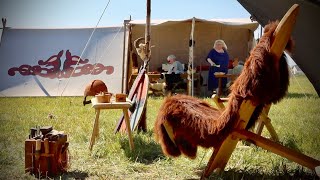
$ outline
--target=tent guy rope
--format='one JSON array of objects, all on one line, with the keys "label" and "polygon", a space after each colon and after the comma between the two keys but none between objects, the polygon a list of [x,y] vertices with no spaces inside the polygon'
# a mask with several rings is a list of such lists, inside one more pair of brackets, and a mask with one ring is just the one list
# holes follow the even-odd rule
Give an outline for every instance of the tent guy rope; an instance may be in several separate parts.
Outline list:
[{"label": "tent guy rope", "polygon": [[100,17],[93,30],[83,50],[82,51],[77,63],[78,64],[76,64],[74,69],[70,75],[66,84],[61,93],[61,97],[63,93],[68,85],[70,81],[70,77],[72,77],[72,75],[75,71],[76,67],[78,66],[79,62],[81,59],[89,43],[90,42],[93,35],[97,28],[97,27],[99,24],[101,20],[109,5],[111,0],[108,0],[108,2],[103,11]]}]

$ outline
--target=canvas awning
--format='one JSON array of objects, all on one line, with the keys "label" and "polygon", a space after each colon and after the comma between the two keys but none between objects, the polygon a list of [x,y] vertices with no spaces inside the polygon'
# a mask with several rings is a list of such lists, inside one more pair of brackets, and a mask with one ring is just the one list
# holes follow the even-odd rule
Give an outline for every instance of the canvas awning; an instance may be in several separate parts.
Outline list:
[{"label": "canvas awning", "polygon": [[[223,39],[226,43],[228,47],[228,52],[231,60],[236,57],[243,61],[244,61],[252,47],[252,43],[254,39],[254,32],[257,28],[259,24],[256,22],[252,22],[249,18],[245,19],[211,19],[207,20],[203,19],[195,18],[194,41],[195,39],[194,56],[194,66],[207,65],[205,58],[210,50],[211,50],[215,40],[219,39]],[[151,45],[155,45],[152,49],[150,65],[150,71],[154,71],[161,67],[161,63],[166,63],[166,59],[168,55],[173,54],[183,63],[187,64],[189,59],[189,41],[192,24],[192,18],[186,19],[175,20],[177,19],[155,20],[151,20]],[[145,25],[145,20],[133,20],[128,23],[131,25],[131,33],[132,35],[131,42],[140,37],[144,37]],[[138,63],[142,63],[141,59]]]},{"label": "canvas awning", "polygon": [[320,2],[316,0],[315,1],[297,0],[280,0],[282,1],[274,0],[237,0],[258,22],[264,26],[270,21],[276,20],[280,20],[290,7],[294,4],[299,4],[300,6],[299,14],[296,23],[295,27],[293,31],[292,36],[295,42],[295,48],[292,57],[296,63],[302,70],[306,75],[310,81],[313,85],[319,96],[320,96],[320,76],[319,72],[320,66],[319,62],[320,38],[319,34],[320,30]]},{"label": "canvas awning", "polygon": [[[240,28],[244,28],[249,29],[252,31],[255,31],[258,25],[256,22],[252,22],[249,18],[241,18],[235,19],[237,18],[231,19],[205,19],[195,18],[195,21],[198,22],[203,22],[213,24],[220,24],[224,25],[233,26]],[[159,25],[169,25],[176,24],[182,22],[192,22],[192,18],[188,19],[175,19],[155,20],[151,20],[151,24],[152,26]],[[130,24],[139,25],[145,25],[145,20],[134,20],[130,21]]]}]

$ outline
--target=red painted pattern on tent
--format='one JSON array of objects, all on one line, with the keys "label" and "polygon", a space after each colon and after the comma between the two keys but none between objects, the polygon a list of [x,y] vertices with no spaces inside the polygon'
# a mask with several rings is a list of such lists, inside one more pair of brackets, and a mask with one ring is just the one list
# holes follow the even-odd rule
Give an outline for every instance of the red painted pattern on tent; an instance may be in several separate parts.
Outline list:
[{"label": "red painted pattern on tent", "polygon": [[34,65],[34,66],[26,64],[20,65],[20,67],[13,67],[8,70],[8,74],[11,76],[15,76],[19,72],[22,76],[37,75],[44,77],[53,79],[56,78],[61,78],[78,77],[78,76],[91,74],[92,75],[96,75],[100,74],[104,72],[108,75],[112,74],[114,71],[114,66],[106,66],[100,63],[90,64],[88,59],[82,59],[76,55],[72,55],[69,50],[66,51],[65,56],[65,60],[63,64],[62,71],[61,68],[61,57],[63,56],[64,52],[62,49],[59,53],[50,57],[46,61],[40,60],[38,61],[38,65]]}]

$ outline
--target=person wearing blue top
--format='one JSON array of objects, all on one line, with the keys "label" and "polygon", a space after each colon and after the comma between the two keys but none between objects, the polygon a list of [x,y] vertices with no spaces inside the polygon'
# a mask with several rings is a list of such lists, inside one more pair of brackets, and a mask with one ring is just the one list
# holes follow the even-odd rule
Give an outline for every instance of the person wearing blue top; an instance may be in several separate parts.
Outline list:
[{"label": "person wearing blue top", "polygon": [[170,55],[167,57],[168,67],[168,71],[165,75],[166,89],[168,92],[173,92],[177,89],[181,88],[185,89],[186,84],[183,79],[182,80],[180,73],[181,75],[184,71],[182,63],[180,61],[176,60],[176,56],[174,55]]},{"label": "person wearing blue top", "polygon": [[[206,58],[206,60],[210,65],[208,76],[208,91],[211,92],[212,92],[218,88],[218,80],[214,75],[214,73],[218,72],[222,72],[226,74],[228,71],[229,56],[227,52],[227,47],[224,41],[222,40],[216,40],[214,44],[214,46],[212,50],[211,50]],[[225,87],[227,83],[227,79],[226,78],[222,78],[222,85],[223,89]]]},{"label": "person wearing blue top", "polygon": [[180,61],[176,60],[176,56],[174,55],[170,55],[167,57],[167,61],[169,65],[168,67],[168,71],[167,74],[173,74],[171,73],[178,74],[182,74],[184,71],[182,63]]}]

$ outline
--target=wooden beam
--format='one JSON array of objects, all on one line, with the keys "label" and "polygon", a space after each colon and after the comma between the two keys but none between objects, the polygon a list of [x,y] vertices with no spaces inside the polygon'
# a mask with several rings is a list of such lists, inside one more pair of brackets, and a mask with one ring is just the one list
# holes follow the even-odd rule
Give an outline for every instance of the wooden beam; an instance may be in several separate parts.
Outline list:
[{"label": "wooden beam", "polygon": [[288,148],[280,144],[273,141],[260,136],[248,131],[244,130],[237,129],[231,134],[241,139],[245,140],[258,146],[262,148],[272,152],[288,159],[297,163],[301,165],[309,168],[315,171],[315,167],[320,166],[320,161],[312,158],[303,154]]},{"label": "wooden beam", "polygon": [[299,10],[299,6],[298,4],[294,4],[287,12],[281,20],[278,25],[274,33],[274,35],[270,52],[275,56],[275,60],[279,60],[287,44],[292,32],[294,24],[295,24],[297,15],[298,15]]}]

